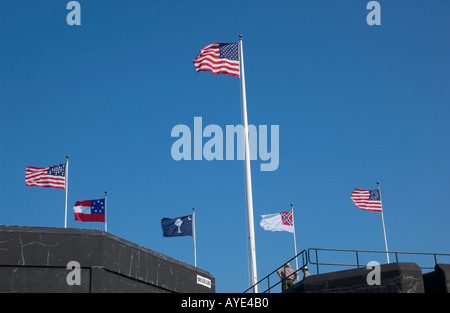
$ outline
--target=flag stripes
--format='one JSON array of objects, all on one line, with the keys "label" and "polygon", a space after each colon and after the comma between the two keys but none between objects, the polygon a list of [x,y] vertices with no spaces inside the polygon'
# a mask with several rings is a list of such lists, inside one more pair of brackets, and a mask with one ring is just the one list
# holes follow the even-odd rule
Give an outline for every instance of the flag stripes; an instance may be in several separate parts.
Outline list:
[{"label": "flag stripes", "polygon": [[52,188],[65,189],[65,164],[56,165],[54,166],[46,167],[40,168],[42,167],[26,166],[25,178],[26,186],[32,186],[45,187]]},{"label": "flag stripes", "polygon": [[364,190],[355,188],[351,195],[351,200],[354,202],[355,206],[363,210],[372,211],[382,212],[382,205],[378,190]]},{"label": "flag stripes", "polygon": [[213,43],[202,48],[197,56],[193,61],[195,67],[197,72],[202,71],[212,71],[214,75],[219,74],[225,74],[234,76],[239,78],[239,68],[238,45],[237,43]]}]

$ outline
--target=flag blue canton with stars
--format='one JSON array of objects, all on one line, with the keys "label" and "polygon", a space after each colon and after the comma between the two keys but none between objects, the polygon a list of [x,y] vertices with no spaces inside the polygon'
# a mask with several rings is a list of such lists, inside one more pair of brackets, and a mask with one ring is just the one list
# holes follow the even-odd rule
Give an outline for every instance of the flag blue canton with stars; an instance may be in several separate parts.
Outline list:
[{"label": "flag blue canton with stars", "polygon": [[238,43],[223,43],[219,45],[220,57],[221,58],[226,58],[230,60],[234,60],[238,61],[239,60],[238,53]]},{"label": "flag blue canton with stars", "polygon": [[91,200],[91,213],[94,214],[105,214],[105,199],[99,199],[95,200]]},{"label": "flag blue canton with stars", "polygon": [[60,164],[58,165],[50,166],[47,173],[48,175],[59,176],[65,176],[65,164]]},{"label": "flag blue canton with stars", "polygon": [[379,201],[380,201],[380,197],[379,192],[378,190],[371,190],[369,191],[370,195],[370,196],[368,200]]}]

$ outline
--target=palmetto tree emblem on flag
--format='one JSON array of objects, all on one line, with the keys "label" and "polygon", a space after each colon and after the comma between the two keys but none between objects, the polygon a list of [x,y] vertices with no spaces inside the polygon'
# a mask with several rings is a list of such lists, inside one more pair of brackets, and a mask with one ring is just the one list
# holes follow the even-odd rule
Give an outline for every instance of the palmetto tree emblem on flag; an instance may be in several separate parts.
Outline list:
[{"label": "palmetto tree emblem on flag", "polygon": [[180,219],[177,219],[174,224],[178,227],[178,233],[182,233],[181,232],[180,228],[183,223],[184,222]]}]

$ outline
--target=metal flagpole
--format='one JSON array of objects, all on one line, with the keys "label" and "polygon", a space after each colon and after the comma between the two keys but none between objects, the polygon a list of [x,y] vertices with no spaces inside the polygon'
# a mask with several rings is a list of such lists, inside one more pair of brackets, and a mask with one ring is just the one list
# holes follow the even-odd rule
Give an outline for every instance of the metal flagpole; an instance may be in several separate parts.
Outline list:
[{"label": "metal flagpole", "polygon": [[[295,257],[296,265],[296,270],[298,273],[298,267],[297,252],[296,239],[295,228],[295,224],[293,208],[293,204],[291,204],[291,210],[293,226],[293,233],[294,247],[294,251],[296,258]],[[297,276],[298,281],[299,280],[299,276]]]},{"label": "metal flagpole", "polygon": [[239,53],[240,71],[241,93],[242,115],[242,119],[244,131],[243,133],[244,137],[245,163],[245,180],[246,196],[247,218],[247,222],[249,258],[250,286],[253,286],[253,293],[257,293],[258,289],[256,285],[257,281],[256,254],[254,228],[253,203],[252,196],[251,174],[250,163],[250,155],[249,144],[248,129],[247,112],[246,95],[245,84],[244,63],[243,50],[242,35],[239,35]]},{"label": "metal flagpole", "polygon": [[66,159],[65,176],[65,213],[64,228],[67,228],[67,207],[68,189],[68,171],[69,159],[69,155],[66,155]]},{"label": "metal flagpole", "polygon": [[195,225],[195,208],[193,208],[192,221],[193,240],[194,246],[194,266],[197,267],[196,247],[196,242]]},{"label": "metal flagpole", "polygon": [[107,232],[107,192],[106,190],[104,191],[105,195],[105,232]]},{"label": "metal flagpole", "polygon": [[[383,228],[384,237],[385,245],[385,246],[387,261],[388,265],[390,263],[388,249],[386,234],[384,218],[383,213],[384,209],[382,205],[381,215]],[[382,203],[381,195],[380,184],[381,183],[377,182],[377,186],[380,198],[380,202]]]}]

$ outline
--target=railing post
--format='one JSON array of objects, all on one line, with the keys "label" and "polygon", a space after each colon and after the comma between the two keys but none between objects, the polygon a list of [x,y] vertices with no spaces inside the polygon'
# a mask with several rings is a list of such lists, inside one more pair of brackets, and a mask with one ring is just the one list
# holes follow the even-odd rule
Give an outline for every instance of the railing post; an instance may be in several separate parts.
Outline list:
[{"label": "railing post", "polygon": [[317,274],[319,274],[319,266],[318,257],[318,253],[317,251],[319,250],[315,249],[316,259],[316,264]]},{"label": "railing post", "polygon": [[356,249],[355,253],[356,252],[357,267],[358,269],[359,267],[359,259],[358,252]]}]

